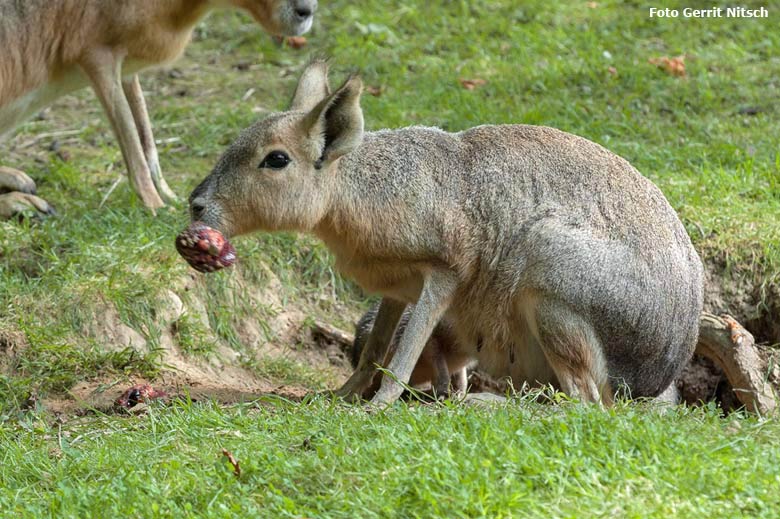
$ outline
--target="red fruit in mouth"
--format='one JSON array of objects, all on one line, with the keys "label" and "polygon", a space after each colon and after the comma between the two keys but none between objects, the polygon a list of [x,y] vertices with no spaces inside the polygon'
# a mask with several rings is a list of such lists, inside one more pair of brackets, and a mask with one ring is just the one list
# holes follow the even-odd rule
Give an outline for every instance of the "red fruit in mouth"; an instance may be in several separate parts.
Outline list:
[{"label": "red fruit in mouth", "polygon": [[181,256],[195,269],[203,273],[212,272],[230,266],[236,261],[236,253],[232,244],[223,236],[221,232],[208,226],[201,222],[196,221],[178,235],[176,239],[176,247]]}]

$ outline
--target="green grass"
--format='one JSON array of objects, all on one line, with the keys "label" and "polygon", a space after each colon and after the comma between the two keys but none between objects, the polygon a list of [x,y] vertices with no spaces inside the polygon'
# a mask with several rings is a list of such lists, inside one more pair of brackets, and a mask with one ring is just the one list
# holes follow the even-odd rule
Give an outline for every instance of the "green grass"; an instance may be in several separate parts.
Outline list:
[{"label": "green grass", "polygon": [[[672,517],[775,517],[780,503],[780,424],[736,415],[723,419],[714,408],[655,410],[647,406],[621,404],[609,411],[575,404],[543,405],[522,399],[490,410],[456,406],[431,407],[398,405],[388,411],[369,414],[347,406],[336,406],[320,400],[298,405],[271,399],[258,405],[222,406],[183,403],[169,407],[152,407],[146,415],[131,418],[95,416],[52,427],[35,420],[21,421],[17,427],[0,429],[0,510],[13,517],[506,517],[572,518],[585,517],[667,518]],[[227,448],[240,462],[240,478],[220,452]]]},{"label": "green grass", "polygon": [[[269,356],[263,346],[269,343],[295,350],[274,332],[279,316],[292,308],[308,322],[319,317],[349,330],[366,296],[334,272],[328,252],[314,240],[286,234],[250,236],[235,240],[241,261],[232,271],[195,279],[173,248],[173,238],[188,220],[183,201],[151,215],[140,206],[125,180],[100,204],[125,166],[93,93],[85,91],[58,102],[43,120],[30,121],[2,150],[1,163],[28,171],[61,216],[41,222],[0,222],[0,330],[25,337],[9,362],[0,362],[0,516],[209,516],[324,517],[338,516],[727,517],[776,515],[780,493],[778,423],[733,415],[723,420],[714,409],[653,412],[642,406],[622,406],[610,412],[567,404],[560,408],[521,402],[494,410],[398,406],[386,413],[371,414],[318,402],[300,406],[278,402],[222,408],[206,404],[152,407],[149,415],[133,418],[93,415],[56,422],[40,407],[41,397],[63,394],[78,381],[154,377],[163,367],[168,336],[187,359],[210,361],[226,346],[239,352],[242,366],[264,380],[318,389],[333,385],[333,374],[294,356]],[[303,52],[275,46],[245,15],[215,13],[199,28],[186,56],[173,67],[143,75],[165,177],[183,200],[240,130],[267,112],[285,108],[301,68],[312,55],[331,55],[334,83],[354,69],[381,95],[364,95],[362,104],[368,129],[424,124],[455,131],[483,123],[526,123],[552,126],[589,138],[627,158],[661,188],[680,215],[697,248],[713,271],[740,288],[729,303],[749,306],[776,323],[780,316],[780,156],[777,123],[780,107],[780,31],[776,31],[780,2],[767,2],[769,20],[651,20],[643,3],[603,1],[591,9],[587,2],[433,1],[327,0]],[[128,348],[95,331],[109,307],[146,345]],[[686,54],[687,78],[672,77],[647,62],[649,58]],[[244,472],[237,480],[217,453],[224,445],[241,459]],[[171,317],[169,290],[183,300],[185,314]],[[248,322],[260,332],[256,350],[241,333]],[[65,163],[47,148],[56,140],[71,156]],[[460,78],[488,81],[472,91],[461,87]],[[0,356],[10,351],[2,339]]]}]

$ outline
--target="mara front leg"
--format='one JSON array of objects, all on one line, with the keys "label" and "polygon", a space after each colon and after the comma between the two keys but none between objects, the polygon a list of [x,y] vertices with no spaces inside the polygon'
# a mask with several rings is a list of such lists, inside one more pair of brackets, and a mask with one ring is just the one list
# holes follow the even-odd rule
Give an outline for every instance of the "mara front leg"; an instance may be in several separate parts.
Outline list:
[{"label": "mara front leg", "polygon": [[156,146],[145,100],[138,76],[134,74],[131,78],[123,81],[123,88],[134,119],[151,177],[157,191],[166,202],[173,202],[178,198],[169,187],[162,175]]},{"label": "mara front leg", "polygon": [[154,185],[141,142],[139,130],[136,125],[131,108],[123,88],[121,70],[124,57],[107,48],[93,50],[83,58],[80,64],[91,81],[93,87],[104,108],[116,135],[126,164],[131,185],[146,206],[154,210],[164,205]]},{"label": "mara front leg", "polygon": [[432,332],[449,307],[457,286],[457,279],[454,273],[447,271],[434,271],[426,275],[421,293],[417,302],[414,307],[398,347],[387,369],[393,376],[384,375],[378,392],[371,400],[372,404],[382,406],[389,404],[397,400],[403,392],[403,384],[408,383],[413,370]]},{"label": "mara front leg", "polygon": [[383,364],[397,325],[407,304],[388,298],[383,298],[378,309],[374,323],[365,347],[361,353],[359,362],[354,372],[341,388],[336,391],[337,396],[348,399],[360,399],[366,390],[370,386],[377,371],[377,365]]}]

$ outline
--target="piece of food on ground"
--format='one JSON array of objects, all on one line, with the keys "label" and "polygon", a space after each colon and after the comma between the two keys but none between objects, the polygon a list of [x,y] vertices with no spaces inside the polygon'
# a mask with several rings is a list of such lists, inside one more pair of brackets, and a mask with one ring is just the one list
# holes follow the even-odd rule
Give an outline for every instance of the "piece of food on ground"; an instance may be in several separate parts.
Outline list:
[{"label": "piece of food on ground", "polygon": [[147,403],[153,400],[168,397],[167,393],[160,390],[155,390],[150,384],[142,384],[133,386],[127,389],[114,403],[116,407],[129,409],[140,403]]}]

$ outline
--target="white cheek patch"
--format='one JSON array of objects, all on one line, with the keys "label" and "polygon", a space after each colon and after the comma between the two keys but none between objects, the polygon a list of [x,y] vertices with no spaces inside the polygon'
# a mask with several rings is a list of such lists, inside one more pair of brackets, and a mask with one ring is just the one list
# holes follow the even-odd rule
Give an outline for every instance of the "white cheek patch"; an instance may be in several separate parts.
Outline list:
[{"label": "white cheek patch", "polygon": [[299,25],[299,27],[295,34],[296,36],[301,35],[307,32],[312,28],[313,22],[313,17],[309,17],[306,21]]}]

